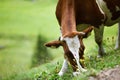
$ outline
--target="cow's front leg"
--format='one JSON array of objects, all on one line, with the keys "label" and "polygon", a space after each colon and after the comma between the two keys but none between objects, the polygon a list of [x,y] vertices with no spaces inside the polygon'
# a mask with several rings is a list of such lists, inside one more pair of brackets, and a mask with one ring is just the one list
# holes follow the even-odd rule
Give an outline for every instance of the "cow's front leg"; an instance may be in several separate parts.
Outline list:
[{"label": "cow's front leg", "polygon": [[82,67],[79,60],[76,59],[77,67],[76,71],[73,72],[74,77],[75,76],[77,76],[81,73],[79,72],[86,72],[87,70]]},{"label": "cow's front leg", "polygon": [[68,60],[70,63],[73,70],[73,75],[76,76],[80,74],[80,70],[78,68],[78,64],[77,66],[76,60],[73,55],[74,54],[69,54],[68,56],[67,54]]},{"label": "cow's front leg", "polygon": [[58,74],[59,76],[63,76],[63,74],[67,71],[68,65],[67,60],[65,58],[61,69],[59,73]]},{"label": "cow's front leg", "polygon": [[80,63],[80,59],[79,54],[73,54],[74,57],[76,61],[78,69],[77,72],[73,72],[73,75],[76,76],[74,74],[78,74],[80,72],[86,72],[87,70],[82,67]]},{"label": "cow's front leg", "polygon": [[102,40],[103,42],[103,37],[104,27],[102,26],[99,28],[95,28],[94,30],[95,40],[99,48],[98,53],[98,57],[100,57],[104,55],[105,53],[103,46]]},{"label": "cow's front leg", "polygon": [[119,21],[118,28],[118,33],[116,42],[115,49],[115,50],[120,49],[120,23]]},{"label": "cow's front leg", "polygon": [[[73,53],[73,55],[69,55],[69,58],[68,59],[73,69],[73,75],[76,76],[80,74],[80,72],[86,72],[87,70],[83,68],[85,66],[81,65],[83,63],[80,64],[79,54],[74,55]],[[84,57],[80,58],[83,59],[83,58]]]}]

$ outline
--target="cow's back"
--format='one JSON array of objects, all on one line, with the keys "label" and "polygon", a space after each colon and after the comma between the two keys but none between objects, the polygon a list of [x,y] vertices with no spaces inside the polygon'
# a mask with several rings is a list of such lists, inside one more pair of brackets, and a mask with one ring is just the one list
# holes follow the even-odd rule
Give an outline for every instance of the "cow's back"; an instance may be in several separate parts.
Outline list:
[{"label": "cow's back", "polygon": [[96,2],[95,0],[81,0],[83,1],[79,0],[75,0],[75,5],[76,17],[76,21],[77,25],[80,24],[90,24],[95,26],[100,25],[101,25],[102,22],[103,24],[104,19],[104,15],[99,8],[99,7]]}]

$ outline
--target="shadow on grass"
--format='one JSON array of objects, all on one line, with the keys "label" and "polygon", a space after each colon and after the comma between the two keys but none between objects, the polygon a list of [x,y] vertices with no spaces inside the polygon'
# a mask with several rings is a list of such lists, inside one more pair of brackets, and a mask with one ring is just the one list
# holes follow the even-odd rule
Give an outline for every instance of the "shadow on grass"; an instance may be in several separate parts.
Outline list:
[{"label": "shadow on grass", "polygon": [[46,41],[46,40],[43,36],[39,35],[37,39],[36,48],[35,46],[35,51],[32,57],[32,63],[31,67],[33,67],[38,66],[47,62],[53,59],[52,58],[52,57],[47,49],[44,45]]}]

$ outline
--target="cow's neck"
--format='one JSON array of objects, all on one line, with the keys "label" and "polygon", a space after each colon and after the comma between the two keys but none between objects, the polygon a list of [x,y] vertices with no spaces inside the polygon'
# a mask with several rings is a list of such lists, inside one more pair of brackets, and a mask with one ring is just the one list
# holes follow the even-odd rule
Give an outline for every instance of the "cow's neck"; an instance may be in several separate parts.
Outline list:
[{"label": "cow's neck", "polygon": [[61,22],[61,28],[62,36],[70,34],[73,32],[76,32],[76,24],[75,17],[74,4],[74,0],[64,0],[63,5],[62,9],[63,7],[62,11]]}]

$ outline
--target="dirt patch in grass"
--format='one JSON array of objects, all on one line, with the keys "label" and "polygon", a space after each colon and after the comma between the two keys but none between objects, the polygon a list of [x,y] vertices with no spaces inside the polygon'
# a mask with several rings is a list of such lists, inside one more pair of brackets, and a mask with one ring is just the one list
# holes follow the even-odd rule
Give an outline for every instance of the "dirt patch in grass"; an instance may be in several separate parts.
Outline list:
[{"label": "dirt patch in grass", "polygon": [[116,66],[115,68],[110,69],[106,69],[102,71],[95,76],[92,76],[88,79],[91,80],[120,80],[120,66]]}]

